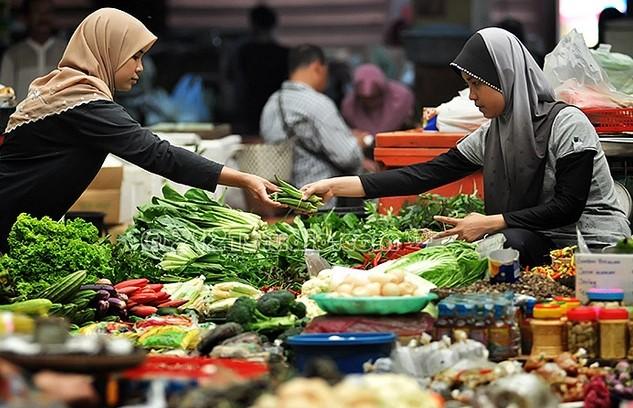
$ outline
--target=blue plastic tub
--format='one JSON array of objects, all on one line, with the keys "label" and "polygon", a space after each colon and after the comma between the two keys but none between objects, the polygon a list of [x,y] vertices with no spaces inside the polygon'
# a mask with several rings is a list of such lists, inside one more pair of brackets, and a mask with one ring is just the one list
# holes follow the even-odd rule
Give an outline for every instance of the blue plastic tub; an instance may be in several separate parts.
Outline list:
[{"label": "blue plastic tub", "polygon": [[328,357],[335,361],[340,372],[346,374],[363,372],[363,364],[368,361],[374,362],[378,358],[390,356],[396,337],[394,333],[388,332],[386,333],[327,333],[305,334],[289,337],[288,342],[294,352],[294,365],[300,372],[304,372],[306,364],[317,357]]}]

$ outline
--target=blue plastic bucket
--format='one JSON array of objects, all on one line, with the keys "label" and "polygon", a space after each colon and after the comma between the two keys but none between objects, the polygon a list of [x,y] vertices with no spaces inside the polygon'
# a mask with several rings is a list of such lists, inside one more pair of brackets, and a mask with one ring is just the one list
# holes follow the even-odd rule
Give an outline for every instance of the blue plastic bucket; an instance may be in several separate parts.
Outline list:
[{"label": "blue plastic bucket", "polygon": [[374,362],[377,358],[387,357],[391,354],[396,338],[395,333],[388,332],[384,333],[327,333],[305,334],[289,337],[288,342],[294,352],[294,365],[297,370],[304,373],[305,365],[315,358],[326,357],[335,361],[340,372],[346,374],[363,372],[363,364],[368,361]]}]

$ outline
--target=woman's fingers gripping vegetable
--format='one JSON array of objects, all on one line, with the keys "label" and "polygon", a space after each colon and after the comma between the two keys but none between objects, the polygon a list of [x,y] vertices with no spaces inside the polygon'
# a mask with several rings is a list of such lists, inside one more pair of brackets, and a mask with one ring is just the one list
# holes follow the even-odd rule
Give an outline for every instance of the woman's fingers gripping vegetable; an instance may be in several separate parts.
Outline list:
[{"label": "woman's fingers gripping vegetable", "polygon": [[439,233],[436,237],[440,238],[452,235],[457,235],[459,239],[472,242],[481,238],[485,235],[506,228],[506,225],[502,215],[494,215],[488,216],[477,213],[472,213],[462,219],[440,216],[435,216],[434,220],[454,226],[452,228]]},{"label": "woman's fingers gripping vegetable", "polygon": [[265,179],[261,177],[254,175],[248,174],[245,185],[246,188],[253,197],[262,202],[268,205],[275,207],[281,208],[285,208],[286,206],[271,200],[268,194],[270,193],[279,191],[279,189],[276,185]]},{"label": "woman's fingers gripping vegetable", "polygon": [[316,195],[322,197],[323,201],[327,202],[333,198],[334,196],[332,189],[331,181],[327,179],[311,183],[304,186],[300,189],[303,193],[303,197],[306,199],[313,195]]}]

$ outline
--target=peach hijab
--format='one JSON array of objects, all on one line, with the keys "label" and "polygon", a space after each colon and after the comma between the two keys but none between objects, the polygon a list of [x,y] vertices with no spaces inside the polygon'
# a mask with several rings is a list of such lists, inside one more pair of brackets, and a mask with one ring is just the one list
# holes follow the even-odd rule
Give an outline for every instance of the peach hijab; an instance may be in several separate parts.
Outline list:
[{"label": "peach hijab", "polygon": [[9,133],[19,126],[31,122],[71,109],[77,106],[97,100],[112,100],[115,84],[115,72],[140,50],[147,51],[157,39],[139,20],[124,12],[113,8],[102,8],[87,16],[79,25],[71,37],[57,69],[44,76],[37,78],[30,84],[27,97],[19,104],[9,120],[5,133]]}]

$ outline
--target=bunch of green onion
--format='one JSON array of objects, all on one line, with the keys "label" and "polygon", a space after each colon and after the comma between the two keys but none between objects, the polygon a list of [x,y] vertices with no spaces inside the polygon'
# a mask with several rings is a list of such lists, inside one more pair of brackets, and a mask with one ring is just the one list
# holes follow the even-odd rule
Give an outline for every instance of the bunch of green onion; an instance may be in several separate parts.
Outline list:
[{"label": "bunch of green onion", "polygon": [[298,189],[292,185],[277,177],[276,178],[277,184],[280,190],[279,192],[275,192],[270,195],[271,200],[286,205],[291,208],[302,212],[313,213],[317,211],[319,207],[323,206],[324,204],[321,198],[315,195],[311,195],[308,199],[303,199],[303,193]]}]

